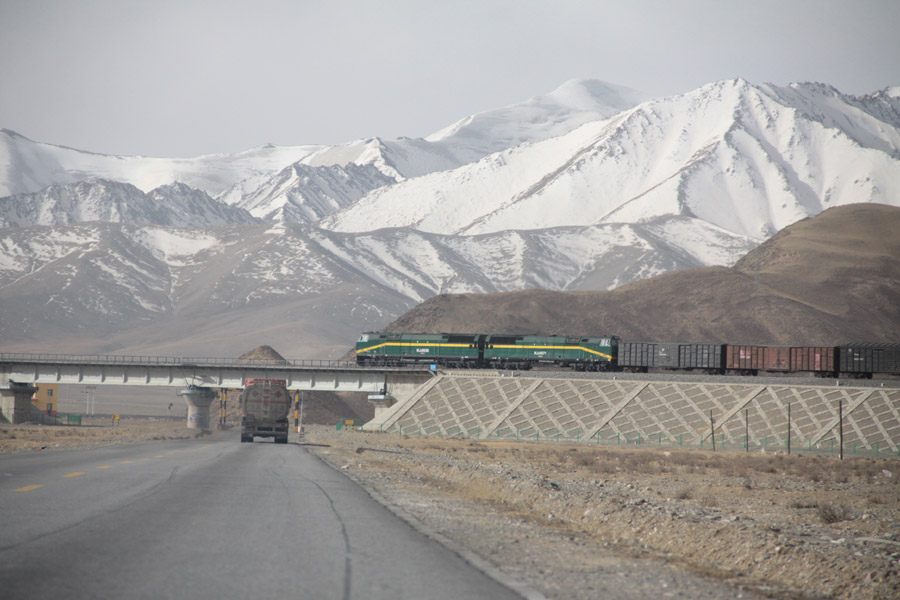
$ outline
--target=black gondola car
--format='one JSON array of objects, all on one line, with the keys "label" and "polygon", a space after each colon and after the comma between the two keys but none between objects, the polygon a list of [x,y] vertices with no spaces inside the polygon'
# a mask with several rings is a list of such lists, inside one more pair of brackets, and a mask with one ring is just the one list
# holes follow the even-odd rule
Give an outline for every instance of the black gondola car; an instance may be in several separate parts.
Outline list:
[{"label": "black gondola car", "polygon": [[630,370],[639,370],[645,372],[649,369],[699,369],[718,372],[723,369],[722,344],[663,342],[633,342],[619,341],[618,367]]},{"label": "black gondola car", "polygon": [[841,374],[847,374],[859,377],[871,378],[876,373],[900,375],[900,344],[896,343],[883,344],[873,343],[850,343],[838,346],[839,362],[839,370]]}]

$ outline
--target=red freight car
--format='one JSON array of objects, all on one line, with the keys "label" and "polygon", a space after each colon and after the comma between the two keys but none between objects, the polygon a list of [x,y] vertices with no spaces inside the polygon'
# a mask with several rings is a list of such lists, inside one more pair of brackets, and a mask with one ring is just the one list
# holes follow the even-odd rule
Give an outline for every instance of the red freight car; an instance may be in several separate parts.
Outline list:
[{"label": "red freight car", "polygon": [[725,369],[729,371],[735,371],[754,374],[762,368],[765,363],[764,358],[764,347],[753,345],[736,345],[726,344],[726,356]]},{"label": "red freight car", "polygon": [[837,376],[838,369],[837,354],[834,347],[791,347],[790,370],[797,372],[811,372],[819,376]]},{"label": "red freight car", "polygon": [[763,370],[768,371],[790,371],[790,347],[767,346],[763,348]]}]

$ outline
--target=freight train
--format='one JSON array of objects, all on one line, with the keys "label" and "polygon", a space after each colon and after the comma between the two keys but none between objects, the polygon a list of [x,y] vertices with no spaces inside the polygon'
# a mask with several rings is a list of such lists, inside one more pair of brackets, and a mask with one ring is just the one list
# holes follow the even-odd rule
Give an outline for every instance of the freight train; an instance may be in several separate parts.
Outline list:
[{"label": "freight train", "polygon": [[781,373],[806,373],[824,377],[870,378],[875,374],[900,376],[900,344],[848,343],[835,346],[776,346],[709,343],[647,342],[623,341],[617,337],[512,335],[500,334],[425,334],[368,332],[362,334],[356,344],[357,363],[362,366],[399,366],[424,363],[449,367],[527,370],[539,366],[571,367],[577,370],[643,372],[654,370],[695,370],[711,374],[757,375],[762,372]]}]

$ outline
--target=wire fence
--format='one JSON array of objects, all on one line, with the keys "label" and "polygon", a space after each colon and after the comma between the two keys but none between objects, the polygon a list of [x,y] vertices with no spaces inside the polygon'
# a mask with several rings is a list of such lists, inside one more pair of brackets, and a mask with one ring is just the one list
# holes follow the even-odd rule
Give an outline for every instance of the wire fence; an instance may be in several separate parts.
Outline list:
[{"label": "wire fence", "polygon": [[[663,433],[642,434],[635,432],[600,431],[592,434],[578,430],[565,431],[554,429],[549,430],[502,428],[491,430],[456,427],[443,428],[439,426],[403,425],[398,423],[386,428],[379,428],[379,432],[411,436],[543,443],[554,444],[574,444],[638,448],[695,449],[715,451],[732,451],[811,454],[852,457],[893,458],[900,459],[900,446],[880,442],[844,441],[842,454],[840,440],[832,438],[817,441],[766,436],[760,438],[734,437],[718,433],[714,438],[706,433],[668,435]],[[355,426],[354,430],[363,430]]]}]

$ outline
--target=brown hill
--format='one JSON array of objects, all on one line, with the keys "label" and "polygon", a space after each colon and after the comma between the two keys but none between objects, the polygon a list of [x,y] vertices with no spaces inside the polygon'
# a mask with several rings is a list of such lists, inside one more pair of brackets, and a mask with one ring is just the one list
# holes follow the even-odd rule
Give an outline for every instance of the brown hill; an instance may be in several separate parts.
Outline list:
[{"label": "brown hill", "polygon": [[900,342],[900,208],[876,204],[858,204],[834,208],[788,227],[742,258],[733,268],[715,267],[673,272],[624,286],[613,291],[564,293],[537,290],[497,294],[442,295],[426,301],[391,324],[385,331],[428,332],[483,332],[590,335],[617,335],[625,339],[780,344],[830,345],[850,341]]},{"label": "brown hill", "polygon": [[239,356],[237,360],[264,360],[285,362],[284,357],[270,346],[266,345],[262,345]]}]

